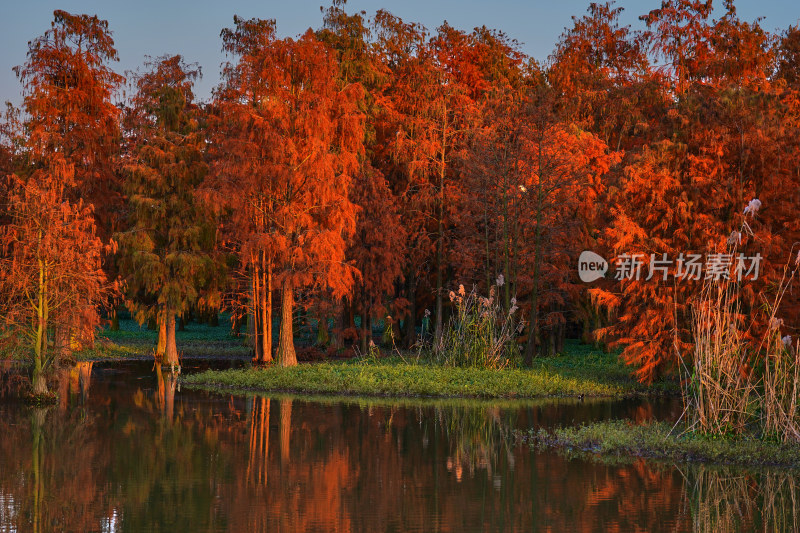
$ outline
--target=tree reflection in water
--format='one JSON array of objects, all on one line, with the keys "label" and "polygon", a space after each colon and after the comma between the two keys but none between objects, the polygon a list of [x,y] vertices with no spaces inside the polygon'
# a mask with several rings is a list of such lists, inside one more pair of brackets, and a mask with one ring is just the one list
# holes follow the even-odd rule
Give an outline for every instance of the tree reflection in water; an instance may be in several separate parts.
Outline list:
[{"label": "tree reflection in water", "polygon": [[535,453],[508,438],[509,430],[537,424],[568,423],[592,413],[623,412],[635,418],[652,416],[643,406],[539,402],[519,408],[467,402],[310,401],[288,396],[228,396],[181,390],[171,375],[133,365],[126,372],[100,366],[65,369],[60,380],[61,402],[52,409],[31,409],[0,402],[0,531],[103,531],[479,531],[735,531],[740,530],[793,531],[798,529],[798,476],[776,471],[741,473],[724,469],[659,466],[640,460],[627,464],[612,465],[569,459],[550,453]]},{"label": "tree reflection in water", "polygon": [[59,369],[58,374],[58,383],[57,387],[59,398],[59,406],[61,411],[65,411],[70,405],[83,405],[88,401],[91,382],[91,375],[94,362],[78,362],[73,366]]}]

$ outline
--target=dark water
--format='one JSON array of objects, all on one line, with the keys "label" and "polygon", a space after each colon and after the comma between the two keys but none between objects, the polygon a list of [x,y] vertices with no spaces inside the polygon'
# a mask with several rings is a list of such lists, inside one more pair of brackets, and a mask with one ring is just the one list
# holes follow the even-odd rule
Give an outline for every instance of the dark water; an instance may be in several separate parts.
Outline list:
[{"label": "dark water", "polygon": [[641,461],[612,465],[532,451],[509,437],[511,430],[623,417],[638,420],[675,417],[679,408],[674,402],[650,403],[642,400],[589,402],[568,401],[494,405],[488,402],[370,402],[354,400],[246,397],[182,390],[166,375],[159,379],[149,363],[126,363],[107,366],[84,364],[63,372],[59,381],[61,404],[46,410],[0,402],[0,531],[321,531],[400,532],[461,531],[796,531],[800,493],[797,477],[783,472],[746,472],[675,465],[655,465]]}]

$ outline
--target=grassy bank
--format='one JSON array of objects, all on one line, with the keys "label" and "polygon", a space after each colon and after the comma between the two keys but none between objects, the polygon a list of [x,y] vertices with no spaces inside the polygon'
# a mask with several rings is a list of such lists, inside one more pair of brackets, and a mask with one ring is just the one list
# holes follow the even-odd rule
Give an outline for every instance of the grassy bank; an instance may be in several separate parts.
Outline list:
[{"label": "grassy bank", "polygon": [[[119,330],[113,330],[108,327],[98,330],[94,346],[73,350],[72,358],[77,361],[98,361],[152,358],[157,344],[157,332],[139,324],[133,318],[119,319]],[[250,356],[251,349],[246,345],[244,337],[236,337],[231,334],[231,325],[227,315],[221,315],[220,326],[212,326],[189,321],[182,330],[176,331],[176,343],[180,357],[203,358],[246,358]],[[14,360],[22,362],[29,361],[31,355],[21,348],[12,353],[0,351],[0,360]]]},{"label": "grassy bank", "polygon": [[[157,341],[157,332],[139,324],[134,319],[120,319],[119,330],[104,329],[99,332],[94,348],[87,348],[73,352],[75,359],[81,361],[141,358],[152,357]],[[217,358],[246,357],[250,355],[250,350],[241,337],[235,337],[231,335],[230,323],[226,320],[220,320],[220,326],[211,326],[191,322],[185,325],[185,329],[176,331],[176,343],[180,356]]]},{"label": "grassy bank", "polygon": [[681,434],[679,427],[672,431],[672,425],[660,421],[637,425],[627,421],[594,422],[583,426],[562,428],[549,431],[542,429],[519,434],[520,438],[533,447],[557,449],[567,453],[593,457],[603,460],[622,460],[640,457],[680,463],[696,462],[747,467],[772,466],[800,468],[800,446],[773,441],[766,441],[753,438],[711,437],[696,433]]},{"label": "grassy bank", "polygon": [[497,370],[470,368],[447,368],[411,359],[403,360],[397,357],[366,361],[357,360],[300,365],[292,368],[271,367],[205,372],[184,377],[186,385],[229,390],[271,392],[288,392],[388,396],[462,397],[475,398],[531,398],[551,396],[621,396],[632,394],[669,392],[674,390],[671,384],[665,383],[647,388],[631,378],[629,369],[625,368],[614,354],[588,353],[582,350],[575,350],[567,355],[539,360],[532,369],[507,369]]}]

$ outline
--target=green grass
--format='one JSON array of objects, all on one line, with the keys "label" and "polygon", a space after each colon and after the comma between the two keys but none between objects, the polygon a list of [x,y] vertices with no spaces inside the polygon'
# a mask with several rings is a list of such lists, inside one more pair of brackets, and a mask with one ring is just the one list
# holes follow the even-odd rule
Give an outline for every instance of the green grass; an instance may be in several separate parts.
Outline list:
[{"label": "green grass", "polygon": [[[241,340],[231,335],[230,321],[223,315],[220,320],[220,325],[214,327],[194,322],[188,322],[183,331],[176,330],[176,340],[177,344],[186,343],[205,343],[209,344],[226,343],[241,343]],[[157,341],[157,331],[149,330],[146,325],[139,325],[134,319],[119,319],[120,329],[115,331],[107,328],[102,329],[97,336],[108,339],[115,342],[126,343],[130,342],[137,343],[143,342],[155,345]]]},{"label": "green grass", "polygon": [[272,367],[205,372],[183,378],[187,385],[238,391],[289,392],[379,396],[462,397],[471,398],[532,398],[554,396],[621,396],[640,393],[657,393],[666,391],[667,387],[647,387],[630,378],[630,370],[622,365],[615,354],[589,353],[585,350],[577,350],[564,356],[542,359],[531,369],[519,369],[507,368],[502,370],[443,367],[412,359],[404,361],[397,357],[366,361],[359,360],[305,364],[290,368]]},{"label": "green grass", "polygon": [[[146,325],[140,326],[134,319],[120,319],[120,329],[115,331],[105,328],[99,332],[94,348],[77,351],[73,354],[76,360],[99,360],[151,357],[157,343],[157,331],[147,329]],[[176,331],[176,342],[179,353],[183,356],[198,357],[247,357],[250,353],[250,348],[246,346],[242,338],[232,337],[230,326],[227,320],[220,320],[220,325],[213,327],[192,322],[188,323],[183,331]]]},{"label": "green grass", "polygon": [[[152,358],[157,342],[157,331],[147,329],[146,325],[140,326],[134,319],[119,319],[120,329],[115,331],[108,328],[101,329],[98,333],[93,347],[73,351],[72,356],[76,361],[89,361]],[[209,326],[192,322],[188,323],[183,331],[176,331],[176,343],[180,356],[215,358],[246,357],[250,355],[250,348],[246,345],[243,337],[234,337],[231,333],[230,322],[224,314],[218,326]],[[30,355],[20,348],[15,353],[5,354],[0,352],[0,359],[4,358],[25,361],[30,360]]]},{"label": "green grass", "polygon": [[565,341],[564,354],[555,357],[539,358],[534,360],[533,368],[554,372],[564,377],[571,377],[590,380],[600,379],[603,383],[637,391],[646,391],[651,394],[659,393],[670,394],[679,394],[680,390],[677,380],[670,378],[663,378],[648,386],[641,385],[632,376],[633,368],[622,361],[619,356],[620,351],[607,353],[579,341],[570,339]]},{"label": "green grass", "polygon": [[536,448],[550,448],[560,450],[572,455],[587,455],[611,462],[639,457],[672,462],[697,462],[748,467],[774,466],[800,468],[800,446],[752,438],[714,437],[688,432],[682,432],[680,427],[672,429],[672,425],[662,422],[651,422],[638,425],[629,421],[619,420],[551,430],[531,430],[526,434],[519,434],[521,439]]},{"label": "green grass", "polygon": [[[106,328],[99,331],[93,347],[73,351],[72,356],[76,361],[90,361],[152,358],[157,342],[157,332],[139,324],[134,319],[119,319],[120,329],[116,331]],[[230,321],[223,315],[218,326],[209,326],[192,322],[188,323],[183,331],[176,331],[176,343],[180,356],[214,358],[249,357],[251,350],[245,343],[244,338],[231,335]],[[0,359],[8,359],[25,362],[30,360],[30,353],[18,348],[15,352],[0,352]]]},{"label": "green grass", "polygon": [[114,342],[103,338],[98,338],[95,342],[95,347],[73,351],[72,356],[77,361],[90,361],[141,358],[152,356],[153,348],[143,343],[137,344],[126,344]]}]

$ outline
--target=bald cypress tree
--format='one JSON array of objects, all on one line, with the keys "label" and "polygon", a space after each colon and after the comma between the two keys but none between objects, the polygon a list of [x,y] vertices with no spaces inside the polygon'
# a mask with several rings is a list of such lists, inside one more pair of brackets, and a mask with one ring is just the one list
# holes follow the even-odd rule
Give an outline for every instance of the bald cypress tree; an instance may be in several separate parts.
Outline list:
[{"label": "bald cypress tree", "polygon": [[121,247],[120,266],[127,283],[127,301],[140,323],[156,316],[159,327],[159,343],[155,355],[174,368],[179,363],[175,339],[175,316],[197,303],[204,303],[203,290],[214,280],[215,268],[212,253],[214,246],[215,229],[213,218],[196,198],[196,188],[205,178],[207,166],[204,160],[205,139],[201,126],[202,121],[201,110],[193,101],[192,83],[201,74],[194,65],[187,65],[179,55],[147,62],[145,73],[137,76],[135,82],[137,91],[126,116],[127,148],[123,167],[124,187],[128,204],[128,230],[118,235]]}]

